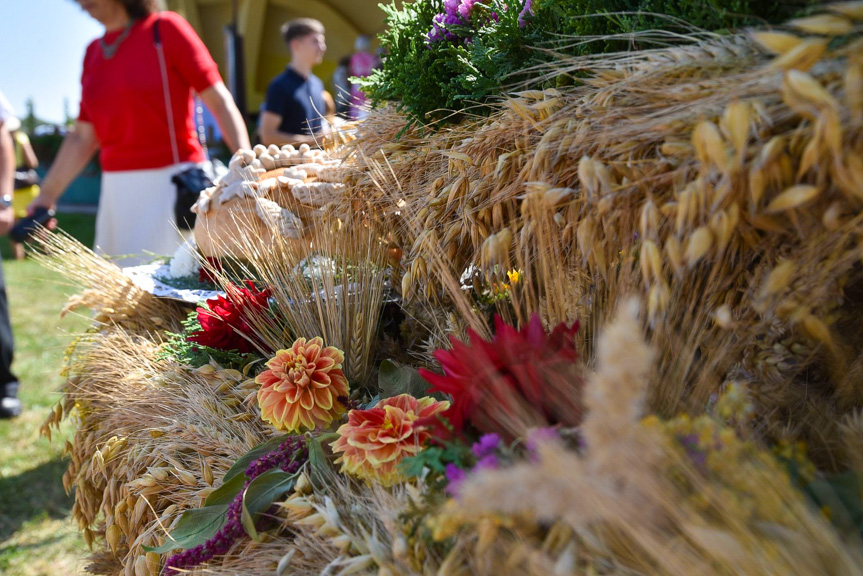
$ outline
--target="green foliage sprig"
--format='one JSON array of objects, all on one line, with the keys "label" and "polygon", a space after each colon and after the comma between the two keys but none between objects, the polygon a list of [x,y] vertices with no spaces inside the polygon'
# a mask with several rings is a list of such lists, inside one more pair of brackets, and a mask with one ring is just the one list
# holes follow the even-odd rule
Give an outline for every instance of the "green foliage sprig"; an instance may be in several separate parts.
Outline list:
[{"label": "green foliage sprig", "polygon": [[201,330],[201,326],[197,318],[197,311],[192,311],[182,323],[184,329],[179,333],[166,332],[166,342],[162,345],[162,349],[156,360],[173,360],[181,364],[197,368],[209,363],[211,359],[226,368],[240,369],[250,363],[260,359],[256,354],[221,350],[201,345],[187,340],[188,336]]},{"label": "green foliage sprig", "polygon": [[561,54],[571,56],[592,53],[640,49],[638,37],[610,38],[603,37],[660,29],[684,32],[695,29],[717,31],[784,21],[817,4],[817,0],[799,0],[788,2],[759,0],[532,0],[532,14],[520,19],[524,0],[480,0],[484,11],[497,15],[479,26],[453,25],[446,29],[461,40],[430,42],[428,37],[437,14],[444,12],[444,0],[416,0],[398,7],[394,4],[380,6],[386,15],[387,30],[379,37],[386,54],[382,67],[359,82],[374,104],[391,101],[410,118],[407,127],[459,122],[468,116],[488,114],[492,103],[503,95],[506,86],[525,85],[536,88],[573,83],[574,77],[562,75],[530,85],[536,66],[550,63]]}]

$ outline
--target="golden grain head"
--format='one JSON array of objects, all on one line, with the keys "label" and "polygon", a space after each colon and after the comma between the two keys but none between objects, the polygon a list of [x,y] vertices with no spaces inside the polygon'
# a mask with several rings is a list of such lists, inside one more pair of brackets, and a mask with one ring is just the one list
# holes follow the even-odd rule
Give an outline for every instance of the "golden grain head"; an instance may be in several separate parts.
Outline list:
[{"label": "golden grain head", "polygon": [[693,148],[691,144],[687,142],[677,141],[666,141],[660,146],[659,150],[663,155],[678,158],[687,158],[691,156],[693,151]]},{"label": "golden grain head", "polygon": [[832,203],[824,212],[822,216],[822,223],[827,230],[834,231],[840,227],[842,223],[840,217],[841,217],[842,207],[841,203],[837,201]]},{"label": "golden grain head", "polygon": [[771,53],[778,55],[784,54],[799,45],[803,40],[799,37],[789,33],[769,31],[755,31],[750,33],[750,37],[760,46]]},{"label": "golden grain head", "polygon": [[687,265],[691,267],[701,260],[709,251],[713,244],[713,235],[708,226],[701,226],[692,233],[689,238],[684,256]]},{"label": "golden grain head", "polygon": [[580,160],[578,166],[578,177],[582,186],[589,194],[593,194],[597,192],[599,183],[597,174],[596,173],[596,164],[594,160],[588,156],[583,156]]},{"label": "golden grain head", "polygon": [[773,269],[770,273],[761,291],[761,297],[768,297],[778,294],[786,289],[790,284],[794,276],[797,266],[793,261],[787,260],[781,260]]},{"label": "golden grain head", "polygon": [[853,20],[863,20],[863,1],[859,1],[840,2],[827,5],[825,8]]},{"label": "golden grain head", "polygon": [[151,574],[146,555],[140,555],[135,559],[134,566],[134,572],[135,576],[155,576]]},{"label": "golden grain head", "polygon": [[832,349],[834,344],[829,327],[821,320],[812,314],[808,314],[803,318],[802,323],[803,328],[807,335],[813,339],[831,349]]},{"label": "golden grain head", "polygon": [[729,135],[731,142],[740,158],[742,157],[745,152],[746,145],[750,128],[751,116],[751,107],[747,102],[736,101],[729,104],[724,111],[723,120],[723,124]]},{"label": "golden grain head", "polygon": [[847,18],[840,15],[828,14],[821,14],[813,16],[795,19],[788,22],[789,26],[807,33],[829,36],[837,36],[847,34],[852,30],[853,26],[852,22]]},{"label": "golden grain head", "polygon": [[640,216],[640,225],[639,229],[640,233],[643,238],[648,238],[657,233],[661,216],[660,212],[651,198],[643,206]]},{"label": "golden grain head", "polygon": [[825,107],[833,109],[837,109],[838,105],[835,99],[817,80],[808,73],[798,70],[790,70],[785,74],[784,81],[784,87],[787,88],[792,96],[818,107]]},{"label": "golden grain head", "polygon": [[109,545],[112,553],[116,555],[119,549],[120,541],[122,534],[121,528],[116,524],[112,524],[106,528],[106,540]]},{"label": "golden grain head", "polygon": [[668,286],[663,280],[653,285],[650,289],[648,299],[648,316],[653,323],[668,309],[670,298],[670,291]]},{"label": "golden grain head", "polygon": [[720,328],[728,330],[733,328],[734,324],[730,305],[724,304],[714,311],[713,316],[715,322]]},{"label": "golden grain head", "polygon": [[778,213],[805,206],[817,198],[821,191],[820,187],[812,185],[801,184],[788,188],[774,198],[768,205],[765,210],[766,213],[771,214]]},{"label": "golden grain head", "polygon": [[771,62],[769,68],[774,69],[790,70],[794,69],[806,71],[810,69],[822,56],[826,50],[830,39],[822,38],[809,38],[803,40],[801,43],[775,59]]},{"label": "golden grain head", "polygon": [[662,263],[660,251],[655,242],[647,240],[642,243],[640,250],[639,260],[643,277],[645,283],[649,283],[655,279],[660,279],[662,276]]},{"label": "golden grain head", "polygon": [[548,207],[554,207],[561,202],[569,198],[574,194],[575,190],[567,187],[560,188],[551,188],[545,191],[543,198],[543,203]]},{"label": "golden grain head", "polygon": [[717,126],[713,122],[707,121],[702,121],[698,123],[693,131],[692,142],[694,148],[699,158],[703,164],[714,164],[722,171],[726,171],[728,167],[728,160],[724,142]]},{"label": "golden grain head", "polygon": [[679,240],[674,236],[669,236],[666,241],[665,250],[671,264],[675,271],[678,272],[683,268],[683,254]]}]

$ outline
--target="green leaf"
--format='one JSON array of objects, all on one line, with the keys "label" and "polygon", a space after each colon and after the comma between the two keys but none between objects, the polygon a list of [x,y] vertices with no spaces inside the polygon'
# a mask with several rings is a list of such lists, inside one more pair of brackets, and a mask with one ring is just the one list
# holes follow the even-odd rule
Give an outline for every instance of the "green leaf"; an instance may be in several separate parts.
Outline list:
[{"label": "green leaf", "polygon": [[419,375],[418,371],[412,367],[408,366],[401,366],[396,364],[390,360],[385,360],[381,362],[379,369],[378,382],[381,396],[385,398],[393,397],[402,394],[409,394],[417,398],[429,395],[428,394],[429,383]]},{"label": "green leaf", "polygon": [[271,439],[257,446],[239,458],[226,473],[223,482],[227,483],[238,474],[243,475],[245,471],[251,463],[253,461],[276,449],[282,443],[289,439],[291,435],[282,435]]},{"label": "green leaf", "polygon": [[165,543],[158,547],[144,547],[146,551],[162,554],[178,548],[189,549],[204,543],[215,535],[225,522],[228,504],[213,505],[197,509],[191,509],[184,512],[181,518]]},{"label": "green leaf", "polygon": [[263,473],[254,479],[249,485],[243,495],[243,500],[241,520],[243,526],[250,537],[258,541],[258,537],[255,522],[258,516],[267,510],[279,498],[294,487],[299,473],[289,474],[279,469],[274,469]]},{"label": "green leaf", "polygon": [[327,478],[331,475],[332,471],[324,448],[324,444],[328,444],[336,440],[340,436],[336,433],[324,434],[316,438],[310,440],[308,444],[310,472],[310,480],[313,486],[318,489],[322,489],[328,485]]},{"label": "green leaf", "polygon": [[217,489],[212,492],[205,500],[204,507],[209,506],[225,504],[230,504],[243,488],[247,479],[244,474],[237,474],[225,482]]},{"label": "green leaf", "polygon": [[243,526],[245,531],[253,540],[258,541],[259,539],[253,516],[251,514],[244,505],[241,511],[241,522]]},{"label": "green leaf", "polygon": [[428,468],[436,472],[441,473],[445,473],[445,464],[441,461],[444,453],[443,449],[439,447],[434,446],[425,449],[415,456],[406,458],[399,464],[402,471],[409,477],[421,477],[425,468]]},{"label": "green leaf", "polygon": [[808,484],[804,490],[814,503],[820,508],[828,508],[830,512],[831,522],[844,533],[850,533],[863,534],[863,485],[859,476],[850,471],[830,477],[817,479]]}]

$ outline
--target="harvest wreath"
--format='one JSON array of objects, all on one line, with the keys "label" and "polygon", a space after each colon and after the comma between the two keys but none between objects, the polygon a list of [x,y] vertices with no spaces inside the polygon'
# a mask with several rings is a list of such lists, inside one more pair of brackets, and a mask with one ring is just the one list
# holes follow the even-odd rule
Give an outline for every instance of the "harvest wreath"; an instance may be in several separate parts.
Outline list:
[{"label": "harvest wreath", "polygon": [[[91,572],[103,574],[851,574],[863,573],[861,486],[863,467],[863,389],[859,332],[863,187],[863,6],[849,2],[776,30],[701,39],[693,44],[635,53],[559,58],[556,70],[580,71],[577,85],[511,93],[489,116],[424,133],[392,108],[377,109],[328,155],[339,160],[340,193],[328,197],[304,223],[302,243],[273,220],[265,249],[253,233],[230,238],[237,257],[218,265],[200,258],[225,293],[191,310],[138,289],[119,270],[65,236],[41,234],[42,261],[89,287],[68,305],[93,308],[95,327],[70,347],[62,399],[42,430],[48,435],[65,416],[77,419],[64,485],[75,492],[73,515],[93,549]],[[266,152],[240,151],[235,162],[242,171]],[[262,180],[250,174],[240,184],[254,201]]]}]

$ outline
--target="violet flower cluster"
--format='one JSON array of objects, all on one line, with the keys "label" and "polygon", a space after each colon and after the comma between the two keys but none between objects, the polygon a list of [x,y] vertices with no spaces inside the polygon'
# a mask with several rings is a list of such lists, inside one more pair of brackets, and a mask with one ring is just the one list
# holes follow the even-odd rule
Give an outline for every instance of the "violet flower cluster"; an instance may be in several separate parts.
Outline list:
[{"label": "violet flower cluster", "polygon": [[[495,433],[483,434],[471,447],[471,451],[476,460],[474,466],[467,468],[463,468],[453,463],[447,464],[445,468],[445,476],[448,482],[446,492],[451,496],[458,496],[459,487],[465,480],[470,473],[485,470],[497,470],[502,466],[501,457],[505,463],[511,461],[512,453],[507,449],[499,435]],[[530,461],[538,461],[538,447],[545,442],[563,440],[560,432],[556,426],[532,429],[526,436],[524,444],[525,454]],[[579,447],[584,448],[579,437]]]},{"label": "violet flower cluster", "polygon": [[707,453],[702,447],[700,437],[696,434],[689,434],[687,435],[678,435],[677,439],[692,463],[700,472],[707,472]]},{"label": "violet flower cluster", "polygon": [[[494,433],[482,435],[477,442],[472,445],[471,449],[477,460],[475,465],[470,471],[490,470],[499,469],[500,463],[497,453],[502,445],[502,441],[499,435]],[[464,469],[450,462],[445,469],[445,475],[448,481],[446,491],[451,495],[457,495],[460,484],[464,481],[469,471]]]},{"label": "violet flower cluster", "polygon": [[[471,43],[474,36],[460,36],[458,27],[469,28],[473,32],[492,20],[498,23],[499,17],[495,11],[487,12],[488,5],[482,0],[444,0],[444,12],[438,14],[433,18],[432,29],[425,35],[428,46],[442,41]],[[532,0],[523,0],[523,5],[518,17],[518,24],[520,28],[526,25],[528,16],[533,16]],[[478,4],[483,8],[477,8]]]},{"label": "violet flower cluster", "polygon": [[243,496],[251,481],[265,472],[278,468],[290,474],[297,473],[308,459],[308,448],[304,436],[293,436],[283,443],[275,450],[262,457],[255,460],[248,466],[245,472],[247,479],[243,487],[228,507],[226,515],[226,522],[217,533],[203,544],[172,556],[166,561],[164,574],[168,575],[177,574],[181,571],[201,564],[217,556],[225,555],[236,541],[247,535],[241,521]]}]

